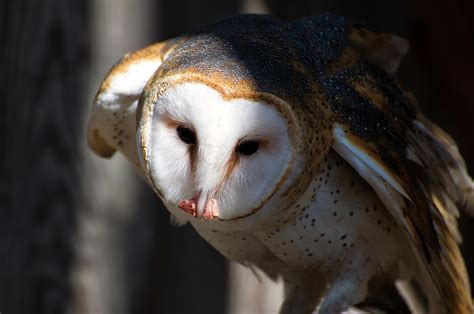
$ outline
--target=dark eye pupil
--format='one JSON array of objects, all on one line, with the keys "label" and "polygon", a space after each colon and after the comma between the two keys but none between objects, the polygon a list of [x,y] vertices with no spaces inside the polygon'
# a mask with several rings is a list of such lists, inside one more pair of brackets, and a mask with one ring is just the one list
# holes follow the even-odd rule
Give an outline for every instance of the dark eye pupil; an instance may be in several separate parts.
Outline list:
[{"label": "dark eye pupil", "polygon": [[238,145],[236,151],[241,154],[246,155],[251,155],[255,153],[258,150],[259,146],[259,142],[257,141],[247,141]]},{"label": "dark eye pupil", "polygon": [[178,135],[183,142],[187,144],[193,144],[196,142],[196,138],[194,133],[191,129],[183,127],[178,127],[177,130]]}]

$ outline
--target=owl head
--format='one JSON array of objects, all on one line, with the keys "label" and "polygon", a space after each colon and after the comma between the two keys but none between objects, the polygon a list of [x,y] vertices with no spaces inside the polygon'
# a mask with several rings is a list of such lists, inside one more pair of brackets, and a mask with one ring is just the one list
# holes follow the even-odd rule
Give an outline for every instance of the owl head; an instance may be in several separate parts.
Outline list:
[{"label": "owl head", "polygon": [[159,93],[155,101],[148,103],[141,117],[138,130],[139,148],[143,164],[150,180],[166,202],[174,204],[198,218],[227,220],[248,216],[262,207],[275,193],[288,176],[293,153],[287,117],[273,104],[260,99],[253,99],[249,97],[230,97],[221,89],[200,81],[187,80],[181,77],[171,79],[174,83],[167,82],[167,88]]}]

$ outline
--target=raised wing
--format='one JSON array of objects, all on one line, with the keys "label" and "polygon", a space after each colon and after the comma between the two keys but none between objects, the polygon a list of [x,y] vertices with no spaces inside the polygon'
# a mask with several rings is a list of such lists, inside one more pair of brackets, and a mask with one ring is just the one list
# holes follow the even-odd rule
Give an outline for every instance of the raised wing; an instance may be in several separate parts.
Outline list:
[{"label": "raised wing", "polygon": [[124,154],[137,168],[141,172],[137,155],[136,142],[136,111],[140,96],[146,84],[156,71],[172,47],[173,42],[166,42],[157,43],[132,53],[126,55],[112,68],[103,81],[93,103],[91,115],[87,128],[87,141],[90,148],[99,156],[108,158],[112,156],[117,150]]},{"label": "raised wing", "polygon": [[383,136],[369,140],[361,138],[352,132],[350,127],[335,123],[333,130],[334,141],[333,149],[352,165],[355,169],[372,187],[405,232],[419,256],[420,261],[425,265],[446,306],[445,313],[473,313],[468,277],[458,244],[461,240],[457,227],[458,208],[466,204],[467,196],[472,198],[473,184],[466,172],[464,163],[451,139],[423,117],[418,120],[413,120],[404,134],[399,134],[393,129]]},{"label": "raised wing", "polygon": [[420,260],[425,266],[445,305],[441,312],[452,313],[473,313],[470,287],[466,270],[458,245],[461,239],[457,226],[458,209],[466,209],[474,212],[474,185],[466,170],[465,164],[453,140],[443,131],[419,113],[413,97],[402,90],[394,79],[389,76],[395,72],[408,45],[396,37],[370,32],[358,26],[353,26],[347,35],[347,46],[339,58],[330,64],[322,85],[325,97],[334,115],[332,148],[351,164],[355,169],[372,187],[405,232]]}]

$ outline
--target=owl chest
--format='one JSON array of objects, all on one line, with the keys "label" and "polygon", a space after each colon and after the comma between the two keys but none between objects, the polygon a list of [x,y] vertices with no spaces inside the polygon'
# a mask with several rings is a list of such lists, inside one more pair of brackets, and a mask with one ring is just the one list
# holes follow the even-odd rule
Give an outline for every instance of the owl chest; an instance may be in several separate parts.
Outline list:
[{"label": "owl chest", "polygon": [[274,217],[275,221],[270,226],[257,231],[226,232],[221,230],[215,230],[196,224],[195,228],[205,239],[226,257],[241,262],[249,262],[260,266],[268,263],[273,258],[287,265],[298,267],[313,266],[321,269],[335,267],[348,260],[357,252],[369,250],[373,247],[383,247],[393,240],[393,232],[397,226],[393,219],[369,185],[346,163],[334,153],[331,153],[317,175],[297,202],[278,217]]},{"label": "owl chest", "polygon": [[392,239],[394,229],[398,227],[395,222],[372,189],[347,163],[334,153],[330,153],[329,157],[322,166],[319,173],[313,180],[305,192],[291,208],[285,213],[286,219],[280,225],[264,229],[259,233],[258,238],[276,257],[290,264],[319,266],[323,268],[335,267],[348,260],[358,252],[370,250],[371,246],[384,245]]}]

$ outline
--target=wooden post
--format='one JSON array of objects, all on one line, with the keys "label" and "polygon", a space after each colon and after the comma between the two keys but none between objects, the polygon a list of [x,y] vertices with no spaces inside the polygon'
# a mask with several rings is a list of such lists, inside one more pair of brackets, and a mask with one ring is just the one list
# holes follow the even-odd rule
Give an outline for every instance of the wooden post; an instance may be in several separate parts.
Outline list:
[{"label": "wooden post", "polygon": [[68,311],[70,296],[69,274],[73,253],[73,241],[79,193],[79,151],[81,115],[83,108],[82,90],[83,86],[83,68],[87,60],[88,34],[85,2],[72,0],[49,0],[37,1],[20,0],[16,1],[2,1],[0,9],[1,22],[0,111],[1,126],[0,244],[0,313],[64,313]]}]

